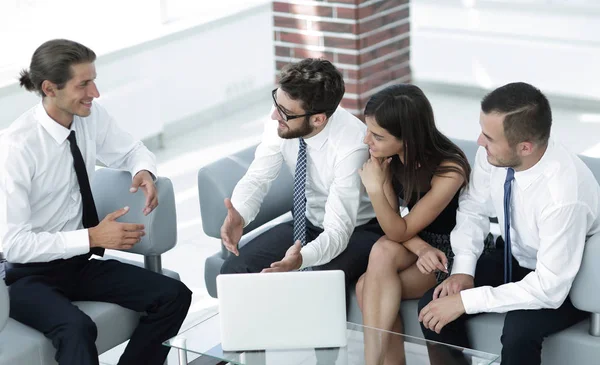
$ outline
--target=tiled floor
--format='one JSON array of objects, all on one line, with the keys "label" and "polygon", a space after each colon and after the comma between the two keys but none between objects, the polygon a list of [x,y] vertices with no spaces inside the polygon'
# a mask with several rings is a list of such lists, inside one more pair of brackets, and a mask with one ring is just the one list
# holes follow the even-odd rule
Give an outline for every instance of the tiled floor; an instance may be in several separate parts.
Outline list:
[{"label": "tiled floor", "polygon": [[[220,244],[218,240],[208,237],[202,231],[196,180],[197,172],[200,167],[236,151],[257,143],[260,139],[263,122],[268,117],[271,101],[269,94],[262,101],[242,112],[231,115],[224,115],[222,119],[213,121],[204,121],[199,116],[197,130],[165,141],[165,149],[156,152],[160,175],[169,177],[173,181],[176,196],[178,229],[178,243],[176,247],[163,256],[163,266],[178,271],[182,279],[194,292],[193,303],[184,327],[189,326],[216,309],[216,301],[208,296],[205,287],[203,275],[205,258],[219,250]],[[452,94],[427,87],[423,89],[433,105],[439,129],[450,137],[475,140],[478,136],[479,128],[478,120],[480,95]],[[598,137],[600,130],[600,110],[563,107],[554,107],[554,136],[576,152],[600,157],[600,142]],[[116,364],[120,349],[102,355],[102,362]],[[168,363],[177,364],[176,359],[172,350]]]}]

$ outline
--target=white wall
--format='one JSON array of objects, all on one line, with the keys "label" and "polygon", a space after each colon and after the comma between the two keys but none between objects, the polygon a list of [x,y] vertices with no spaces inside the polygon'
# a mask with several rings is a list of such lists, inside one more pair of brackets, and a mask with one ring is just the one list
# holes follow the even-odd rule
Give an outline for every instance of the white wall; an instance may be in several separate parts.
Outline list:
[{"label": "white wall", "polygon": [[600,100],[600,2],[591,0],[411,0],[411,59],[414,80],[489,89],[513,81],[530,82],[549,94],[570,99]]},{"label": "white wall", "polygon": [[[165,127],[186,119],[189,128],[206,121],[207,111],[228,106],[239,108],[252,102],[252,96],[267,89],[274,83],[274,66],[271,3],[264,3],[238,13],[132,47],[99,57],[96,63],[98,76],[97,82],[101,95],[99,100],[117,120],[122,127],[138,138],[144,139],[165,131]],[[21,114],[38,101],[37,97],[14,84],[0,89],[0,128],[5,128]]]}]

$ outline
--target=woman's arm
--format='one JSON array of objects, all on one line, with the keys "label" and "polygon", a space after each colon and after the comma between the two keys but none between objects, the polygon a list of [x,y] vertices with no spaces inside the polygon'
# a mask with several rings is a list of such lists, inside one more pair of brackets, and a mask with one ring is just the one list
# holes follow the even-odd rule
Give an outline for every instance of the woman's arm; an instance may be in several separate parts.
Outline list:
[{"label": "woman's arm", "polygon": [[399,204],[398,197],[394,189],[392,182],[392,177],[390,171],[389,169],[383,187],[383,192],[389,204],[394,211],[398,212],[399,208]]},{"label": "woman's arm", "polygon": [[[400,216],[397,208],[393,209],[384,192],[384,188],[378,190],[374,189],[367,191],[371,200],[378,220],[383,230],[389,239],[398,242],[405,242],[409,240],[434,221],[437,217],[451,201],[463,184],[464,180],[461,175],[455,172],[449,172],[442,175],[432,177],[431,188],[417,203],[405,217]],[[422,247],[407,245],[408,249],[416,254]]]}]

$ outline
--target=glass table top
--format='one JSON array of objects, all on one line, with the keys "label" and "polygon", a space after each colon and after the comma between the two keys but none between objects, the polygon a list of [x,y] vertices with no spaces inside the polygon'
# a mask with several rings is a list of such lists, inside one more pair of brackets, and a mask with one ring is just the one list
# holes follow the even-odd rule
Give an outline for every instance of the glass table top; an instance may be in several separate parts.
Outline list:
[{"label": "glass table top", "polygon": [[[429,347],[432,359],[439,356],[451,356],[460,360],[453,360],[456,364],[481,365],[489,365],[499,362],[499,356],[483,352],[437,343],[414,337],[367,327],[349,322],[347,324],[347,347],[334,348],[302,349],[255,351],[223,351],[220,345],[220,321],[219,314],[217,313],[204,319],[185,330],[177,336],[165,342],[165,345],[186,352],[191,358],[200,356],[214,359],[212,363],[216,364],[220,362],[224,364],[245,365],[352,365],[365,364],[365,338],[369,339],[369,363],[378,364],[380,359],[381,344],[384,338],[387,343],[404,343],[406,361],[406,365],[432,365],[428,352]],[[450,363],[446,360],[437,363]]]}]

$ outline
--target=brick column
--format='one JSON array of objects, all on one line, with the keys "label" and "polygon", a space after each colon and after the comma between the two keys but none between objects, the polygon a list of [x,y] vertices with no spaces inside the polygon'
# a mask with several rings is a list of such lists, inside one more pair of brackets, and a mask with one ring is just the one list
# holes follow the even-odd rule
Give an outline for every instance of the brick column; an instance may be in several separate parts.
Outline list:
[{"label": "brick column", "polygon": [[285,64],[309,57],[329,59],[343,72],[346,88],[346,93],[341,105],[357,116],[361,116],[365,105],[371,95],[391,84],[405,82],[410,82],[411,76],[409,61],[410,39],[409,0],[273,0],[275,57],[277,73]]}]

